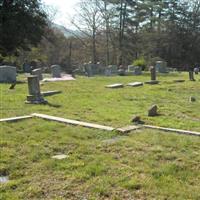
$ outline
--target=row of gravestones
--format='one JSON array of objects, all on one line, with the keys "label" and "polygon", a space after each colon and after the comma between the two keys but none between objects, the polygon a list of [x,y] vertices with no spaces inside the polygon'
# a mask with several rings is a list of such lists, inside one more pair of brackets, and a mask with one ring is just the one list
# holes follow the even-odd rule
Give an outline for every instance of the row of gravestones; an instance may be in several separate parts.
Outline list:
[{"label": "row of gravestones", "polygon": [[[117,65],[109,65],[108,67],[104,68],[99,64],[95,64],[87,63],[89,64],[84,64],[84,70],[86,75],[90,77],[91,76],[99,74],[103,74],[107,76],[118,75],[124,75],[128,74],[133,75],[142,75],[142,68],[138,66],[135,66],[129,65],[127,70],[120,68],[119,70]],[[159,73],[168,73],[167,64],[166,62],[162,61],[157,61],[156,64],[156,71]]]},{"label": "row of gravestones", "polygon": [[[16,82],[17,73],[16,68],[16,67],[4,65],[5,66],[0,66],[0,82],[3,83],[12,83]],[[60,78],[61,76],[61,69],[59,65],[52,65],[51,68],[52,77],[55,78]],[[37,69],[36,69],[31,72],[32,75],[34,75],[38,76],[39,80],[41,80],[43,79],[42,70],[41,68]]]}]

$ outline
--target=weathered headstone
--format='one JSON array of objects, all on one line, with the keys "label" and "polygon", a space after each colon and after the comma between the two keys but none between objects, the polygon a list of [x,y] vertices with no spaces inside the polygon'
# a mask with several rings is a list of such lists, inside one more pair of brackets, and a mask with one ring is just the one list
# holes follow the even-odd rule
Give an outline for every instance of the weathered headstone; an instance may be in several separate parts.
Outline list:
[{"label": "weathered headstone", "polygon": [[137,66],[135,66],[134,69],[134,75],[141,75],[142,74],[142,70],[141,67]]},{"label": "weathered headstone", "polygon": [[148,81],[144,83],[151,84],[158,84],[159,83],[156,79],[156,68],[153,66],[150,67],[151,81]]},{"label": "weathered headstone", "polygon": [[134,72],[135,68],[133,65],[129,65],[128,68],[128,72]]},{"label": "weathered headstone", "polygon": [[150,107],[148,111],[148,116],[153,116],[151,117],[156,116],[158,115],[157,111],[158,109],[157,105],[154,105]]},{"label": "weathered headstone", "polygon": [[107,85],[106,88],[111,88],[112,89],[119,88],[123,88],[125,86],[123,84],[117,83],[115,84]]},{"label": "weathered headstone", "polygon": [[40,87],[39,80],[38,76],[34,75],[32,75],[27,77],[28,81],[29,96],[28,94],[26,103],[35,104],[42,104],[47,103],[47,102],[43,97],[40,91]]},{"label": "weathered headstone", "polygon": [[51,67],[52,77],[55,78],[61,78],[61,69],[59,65],[52,65]]},{"label": "weathered headstone", "polygon": [[143,83],[141,82],[131,82],[133,83],[128,83],[127,86],[135,87],[142,86],[143,86]]},{"label": "weathered headstone", "polygon": [[16,82],[16,67],[4,65],[5,66],[0,66],[0,82],[5,83],[11,83]]},{"label": "weathered headstone", "polygon": [[190,81],[195,81],[194,76],[194,71],[189,71],[189,77]]},{"label": "weathered headstone", "polygon": [[37,75],[40,81],[41,80],[43,79],[42,73],[42,70],[43,69],[39,68],[34,70],[30,73],[33,75]]},{"label": "weathered headstone", "polygon": [[168,73],[167,67],[167,63],[163,61],[157,61],[156,64],[156,71],[160,73]]},{"label": "weathered headstone", "polygon": [[105,73],[106,76],[117,75],[118,73],[118,67],[115,65],[110,65],[106,68]]}]

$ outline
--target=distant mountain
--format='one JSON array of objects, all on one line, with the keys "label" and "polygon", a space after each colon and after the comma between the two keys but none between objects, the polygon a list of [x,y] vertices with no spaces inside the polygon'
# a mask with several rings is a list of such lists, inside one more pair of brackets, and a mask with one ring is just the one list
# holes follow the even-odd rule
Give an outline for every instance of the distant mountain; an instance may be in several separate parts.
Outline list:
[{"label": "distant mountain", "polygon": [[74,36],[78,36],[79,37],[83,36],[81,32],[77,30],[73,30],[65,28],[64,26],[53,23],[52,26],[55,30],[56,29],[64,34],[65,37],[68,38]]}]

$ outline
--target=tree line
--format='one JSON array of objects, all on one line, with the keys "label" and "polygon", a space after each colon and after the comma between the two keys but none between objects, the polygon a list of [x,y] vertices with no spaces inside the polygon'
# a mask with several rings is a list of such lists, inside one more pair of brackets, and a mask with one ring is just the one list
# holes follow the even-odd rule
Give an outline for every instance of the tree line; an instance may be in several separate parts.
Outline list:
[{"label": "tree line", "polygon": [[3,0],[0,4],[0,51],[1,57],[6,56],[14,57],[21,62],[26,58],[31,59],[37,58],[45,63],[50,64],[58,63],[70,69],[75,65],[90,61],[94,63],[100,62],[105,65],[113,64],[122,65],[126,65],[130,64],[135,60],[143,61],[147,66],[153,64],[158,60],[165,60],[170,67],[183,67],[200,63],[200,0],[192,0],[188,1],[184,0],[81,0],[77,7],[76,15],[72,19],[72,23],[80,33],[69,38],[66,38],[56,29],[51,26],[51,23],[40,0]]}]

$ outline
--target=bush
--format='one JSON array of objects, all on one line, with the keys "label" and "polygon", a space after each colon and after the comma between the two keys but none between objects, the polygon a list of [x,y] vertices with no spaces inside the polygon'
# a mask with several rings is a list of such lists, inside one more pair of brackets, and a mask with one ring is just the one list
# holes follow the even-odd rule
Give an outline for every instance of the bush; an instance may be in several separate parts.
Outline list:
[{"label": "bush", "polygon": [[135,66],[139,66],[143,68],[142,69],[143,71],[146,67],[146,62],[144,58],[140,58],[136,60],[133,62],[134,67]]}]

